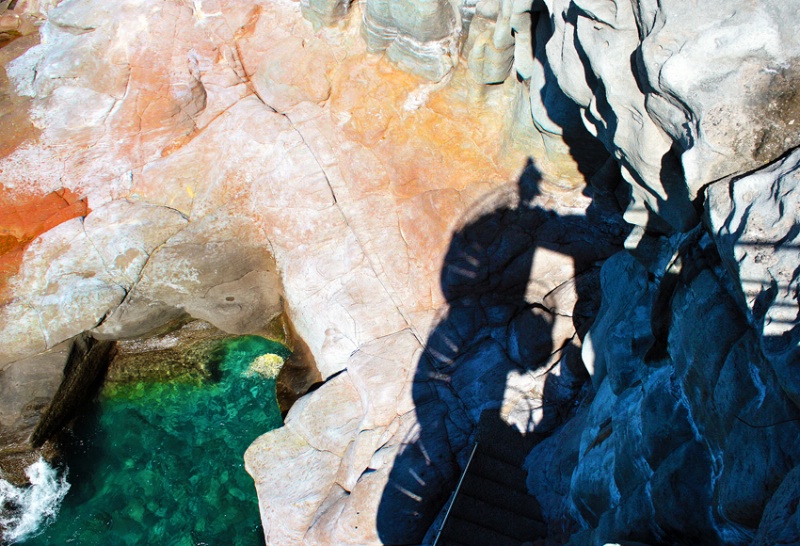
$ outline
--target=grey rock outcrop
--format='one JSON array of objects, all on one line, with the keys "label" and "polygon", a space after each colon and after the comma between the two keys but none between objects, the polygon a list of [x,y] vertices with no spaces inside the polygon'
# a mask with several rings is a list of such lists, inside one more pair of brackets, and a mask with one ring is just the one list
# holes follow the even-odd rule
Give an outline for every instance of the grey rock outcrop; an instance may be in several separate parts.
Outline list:
[{"label": "grey rock outcrop", "polygon": [[[800,123],[800,99],[795,91],[800,44],[792,25],[796,5],[776,0],[754,4],[746,1],[728,2],[713,7],[674,2],[574,0],[479,2],[474,6],[441,1],[401,2],[369,0],[364,11],[364,34],[370,51],[383,51],[402,67],[438,82],[457,66],[459,53],[465,56],[476,81],[486,84],[501,82],[510,74],[512,65],[521,79],[530,81],[532,117],[546,133],[558,126],[582,123],[619,162],[631,192],[626,220],[667,232],[687,230],[698,222],[695,203],[706,185],[727,176],[741,174],[772,161],[800,142],[795,123]],[[563,116],[564,108],[571,102],[580,107],[580,114]]]},{"label": "grey rock outcrop", "polygon": [[697,233],[661,241],[661,259],[653,260],[650,272],[627,251],[614,256],[603,266],[603,303],[584,349],[584,360],[593,368],[596,393],[577,420],[537,446],[529,456],[529,486],[548,508],[550,521],[576,544],[639,540],[646,543],[660,543],[665,540],[726,544],[749,544],[757,532],[765,506],[800,457],[793,440],[800,430],[800,409],[781,387],[782,379],[761,349],[761,334],[752,328],[739,301],[741,290],[721,263],[709,235],[701,236]]},{"label": "grey rock outcrop", "polygon": [[800,50],[796,36],[788,24],[796,6],[779,1],[759,3],[727,2],[713,10],[708,4],[689,6],[682,2],[573,1],[557,0],[545,2],[546,11],[538,15],[549,23],[536,26],[536,35],[549,31],[546,47],[547,60],[559,87],[580,106],[586,126],[621,163],[624,177],[631,187],[631,203],[625,218],[634,223],[658,228],[684,230],[697,221],[692,205],[705,185],[726,176],[743,173],[777,158],[786,150],[800,143],[796,123],[798,103],[790,82],[797,80],[794,66]]},{"label": "grey rock outcrop", "polygon": [[800,302],[797,297],[800,290],[800,232],[800,151],[796,151],[766,168],[747,176],[713,184],[707,191],[708,222],[725,265],[738,285],[738,301],[745,311],[750,324],[760,333],[761,349],[773,366],[787,395],[800,407],[800,380],[798,364],[800,360]]},{"label": "grey rock outcrop", "polygon": [[434,81],[440,81],[451,72],[458,62],[458,49],[462,23],[460,13],[454,9],[454,4],[446,0],[371,0],[366,3],[363,19],[363,33],[369,52],[385,52],[388,57],[405,69]]},{"label": "grey rock outcrop", "polygon": [[[19,360],[0,369],[0,477],[13,483],[21,484],[28,481],[23,470],[39,457],[38,451],[31,445],[30,438],[42,415],[52,400],[62,381],[64,371],[72,345],[72,341],[67,341],[42,354]],[[46,446],[46,452],[52,453],[52,446]]]}]

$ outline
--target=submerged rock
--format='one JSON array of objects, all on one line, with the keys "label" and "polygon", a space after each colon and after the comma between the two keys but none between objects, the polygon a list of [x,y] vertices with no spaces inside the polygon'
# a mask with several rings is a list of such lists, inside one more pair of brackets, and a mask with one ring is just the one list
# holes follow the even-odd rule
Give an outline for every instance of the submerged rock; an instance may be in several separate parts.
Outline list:
[{"label": "submerged rock", "polygon": [[277,377],[284,363],[284,359],[277,355],[261,355],[252,362],[246,373],[251,376],[261,376],[261,377],[273,379]]},{"label": "submerged rock", "polygon": [[223,341],[234,337],[205,322],[197,320],[184,325],[179,323],[166,333],[152,337],[138,340],[121,341],[117,342],[117,353],[111,362],[105,375],[104,388],[112,388],[116,385],[145,381],[155,382],[177,380],[195,383],[211,380],[218,374],[214,367],[220,358]]}]

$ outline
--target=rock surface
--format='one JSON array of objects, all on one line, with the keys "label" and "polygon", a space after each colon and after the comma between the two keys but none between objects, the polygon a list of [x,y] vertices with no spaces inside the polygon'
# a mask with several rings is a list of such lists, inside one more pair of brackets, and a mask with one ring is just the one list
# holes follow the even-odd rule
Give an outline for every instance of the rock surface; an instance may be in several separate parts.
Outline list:
[{"label": "rock surface", "polygon": [[624,178],[631,186],[631,202],[625,217],[630,222],[668,231],[686,229],[698,221],[692,204],[706,185],[725,176],[744,173],[779,157],[784,151],[800,144],[796,128],[797,96],[786,84],[797,79],[794,73],[800,43],[786,25],[795,6],[777,0],[755,4],[746,1],[688,6],[682,2],[551,0],[539,17],[549,19],[548,24],[537,26],[537,34],[545,29],[552,33],[545,47],[547,61],[559,88],[580,106],[586,126],[620,162]]},{"label": "rock surface", "polygon": [[[30,444],[30,437],[45,410],[61,384],[63,373],[72,345],[71,341],[60,344],[47,352],[20,360],[4,368],[0,374],[0,477],[18,485],[28,482],[23,470],[39,458],[39,454]],[[45,453],[49,455],[53,454],[53,446],[46,446]]]},{"label": "rock surface", "polygon": [[219,2],[66,0],[57,6],[25,4],[18,13],[41,13],[40,39],[21,37],[0,49],[0,135],[0,193],[5,289],[0,300],[0,389],[29,385],[0,409],[4,434],[24,435],[39,414],[29,411],[58,387],[54,347],[86,331],[99,341],[151,337],[177,321],[202,319],[231,334],[268,332],[284,312],[317,364],[322,384],[291,407],[284,427],[257,439],[245,455],[256,484],[267,541],[272,544],[401,544],[421,542],[464,464],[479,420],[486,414],[537,444],[528,458],[529,489],[537,495],[554,543],[796,543],[796,487],[798,407],[797,153],[784,155],[797,145],[797,37],[792,25],[795,2],[739,0],[696,6],[674,1],[524,0],[444,2],[433,0]]},{"label": "rock surface", "polygon": [[772,165],[747,176],[713,185],[707,191],[709,226],[714,235],[723,261],[737,283],[739,302],[744,306],[749,322],[761,334],[761,350],[772,364],[786,393],[796,404],[800,406],[800,384],[797,375],[797,366],[800,361],[800,326],[798,322],[798,292],[800,284],[800,271],[796,268],[800,260],[800,235],[797,227],[800,223],[800,152],[796,151]]},{"label": "rock surface", "polygon": [[219,350],[221,342],[232,337],[208,323],[197,319],[186,324],[178,322],[170,326],[167,332],[141,340],[120,341],[116,343],[116,351],[108,367],[103,385],[125,384],[143,381],[162,381],[177,379],[182,381],[199,383],[213,379],[215,372],[208,364],[214,360],[213,353]]},{"label": "rock surface", "polygon": [[[713,260],[716,251],[707,236],[698,243],[685,244],[683,252],[706,253],[706,257],[687,260],[674,286],[665,278],[650,281],[647,270],[626,252],[614,256],[603,267],[603,305],[590,333],[597,389],[594,400],[583,408],[585,423],[579,430],[566,427],[534,449],[529,458],[529,487],[550,502],[552,522],[573,522],[564,529],[568,534],[584,529],[573,537],[574,544],[637,540],[647,543],[661,543],[665,535],[680,541],[701,540],[705,543],[750,544],[766,502],[799,456],[790,439],[798,434],[798,408],[780,388],[780,381],[768,359],[759,352],[758,334],[749,327],[745,316],[735,302],[727,272]],[[672,290],[669,309],[657,309],[659,290]],[[553,465],[539,466],[538,460],[564,459],[553,477]],[[669,317],[666,329],[656,328],[649,317],[663,319]],[[555,481],[563,497],[556,502],[549,485]],[[653,351],[665,334],[665,352]],[[614,295],[625,293],[625,299],[618,304]],[[557,454],[567,444],[571,452]]]}]

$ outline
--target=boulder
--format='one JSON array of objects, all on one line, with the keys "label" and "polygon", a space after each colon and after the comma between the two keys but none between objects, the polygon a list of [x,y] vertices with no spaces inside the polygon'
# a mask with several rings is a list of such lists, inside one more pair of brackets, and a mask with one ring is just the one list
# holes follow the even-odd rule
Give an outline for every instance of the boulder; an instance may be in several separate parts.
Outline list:
[{"label": "boulder", "polygon": [[[0,372],[0,453],[0,477],[15,484],[20,485],[27,482],[24,470],[39,458],[39,450],[32,447],[30,438],[42,414],[53,398],[61,383],[72,344],[71,340],[62,343],[47,352],[6,365]],[[51,457],[54,453],[53,445],[46,445],[44,452]]]}]

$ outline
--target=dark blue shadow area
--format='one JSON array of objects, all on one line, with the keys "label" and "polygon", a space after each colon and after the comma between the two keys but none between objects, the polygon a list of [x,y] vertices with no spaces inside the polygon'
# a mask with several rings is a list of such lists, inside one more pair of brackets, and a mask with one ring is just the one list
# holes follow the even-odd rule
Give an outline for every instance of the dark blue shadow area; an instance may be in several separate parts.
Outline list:
[{"label": "dark blue shadow area", "polygon": [[531,446],[561,423],[587,377],[574,346],[570,360],[581,369],[573,369],[573,382],[567,386],[544,382],[543,393],[528,393],[531,399],[539,398],[541,415],[535,419],[532,413],[524,431],[506,424],[501,414],[508,374],[532,372],[543,373],[570,350],[571,342],[559,347],[553,347],[554,311],[527,295],[536,252],[544,251],[564,255],[576,272],[573,281],[577,299],[572,312],[572,322],[580,338],[588,329],[599,305],[599,262],[619,250],[628,231],[613,196],[595,196],[585,214],[565,215],[540,205],[548,198],[540,195],[541,174],[531,162],[518,182],[514,199],[489,199],[453,236],[441,270],[441,288],[447,302],[444,312],[431,334],[417,368],[412,389],[417,423],[398,453],[378,509],[377,521],[380,540],[387,545],[419,544],[433,520],[453,490],[471,444],[479,434],[486,440],[502,437],[510,451],[517,451],[520,462]]}]

